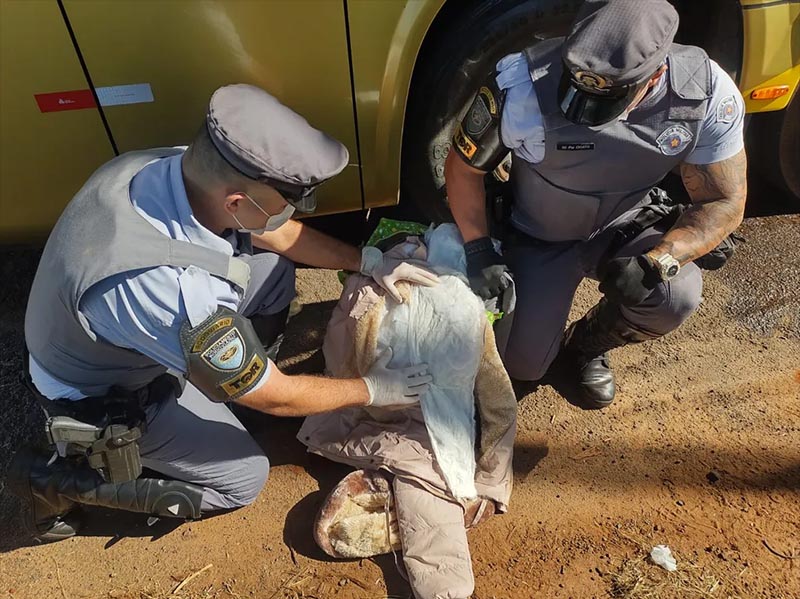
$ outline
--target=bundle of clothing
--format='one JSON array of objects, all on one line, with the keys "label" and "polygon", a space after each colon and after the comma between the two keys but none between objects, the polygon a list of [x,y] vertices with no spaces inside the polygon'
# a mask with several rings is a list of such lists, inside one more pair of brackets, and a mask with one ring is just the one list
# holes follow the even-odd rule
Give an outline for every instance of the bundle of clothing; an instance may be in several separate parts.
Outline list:
[{"label": "bundle of clothing", "polygon": [[391,366],[400,368],[426,362],[434,380],[418,405],[403,409],[354,408],[308,417],[297,435],[311,452],[360,469],[347,477],[334,489],[320,510],[314,533],[319,546],[334,557],[365,557],[400,549],[408,579],[417,598],[463,599],[472,595],[474,583],[466,529],[495,513],[506,512],[512,488],[512,460],[517,404],[513,390],[498,353],[491,324],[483,304],[470,290],[465,278],[466,265],[461,238],[455,225],[441,225],[418,236],[400,236],[388,253],[428,267],[440,276],[440,284],[430,288],[400,284],[403,303],[393,301],[367,277],[351,274],[344,283],[344,290],[328,326],[323,346],[327,371],[335,377],[359,377],[368,372],[376,357],[391,348]]}]

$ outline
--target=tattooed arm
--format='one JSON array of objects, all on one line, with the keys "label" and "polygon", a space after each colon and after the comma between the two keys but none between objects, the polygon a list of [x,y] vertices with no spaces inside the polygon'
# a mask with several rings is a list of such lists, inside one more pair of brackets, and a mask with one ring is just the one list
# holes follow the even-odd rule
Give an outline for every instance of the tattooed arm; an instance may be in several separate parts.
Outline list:
[{"label": "tattooed arm", "polygon": [[692,206],[686,210],[657,246],[646,255],[654,259],[666,253],[670,254],[683,265],[705,255],[716,247],[723,239],[737,228],[743,219],[746,195],[746,155],[743,149],[733,157],[711,164],[681,164],[681,174],[684,185],[692,201]]}]

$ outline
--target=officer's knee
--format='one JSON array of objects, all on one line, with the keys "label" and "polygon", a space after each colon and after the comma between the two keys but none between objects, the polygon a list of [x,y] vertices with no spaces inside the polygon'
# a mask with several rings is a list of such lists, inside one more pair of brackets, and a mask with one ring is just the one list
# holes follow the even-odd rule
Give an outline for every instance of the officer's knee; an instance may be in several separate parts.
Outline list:
[{"label": "officer's knee", "polygon": [[227,509],[241,508],[254,503],[265,485],[268,478],[270,465],[267,457],[263,454],[258,456],[252,456],[242,462],[240,467],[236,473],[237,479],[233,485],[220,494],[226,504]]},{"label": "officer's knee", "polygon": [[689,318],[698,308],[702,300],[702,291],[703,285],[701,270],[693,263],[684,267],[682,275],[667,283],[668,293],[664,311],[665,324],[670,327],[669,330],[674,330]]},{"label": "officer's knee", "polygon": [[518,360],[512,360],[507,357],[505,363],[506,369],[511,379],[519,381],[528,381],[532,382],[540,379],[546,374],[548,365],[541,362],[535,363],[525,362]]},{"label": "officer's knee", "polygon": [[552,342],[549,348],[544,348],[533,340],[528,340],[527,344],[520,342],[509,344],[502,358],[507,372],[512,379],[520,381],[536,381],[543,378],[555,357],[560,346],[561,335]]},{"label": "officer's knee", "polygon": [[684,269],[687,270],[686,277],[680,280],[676,286],[672,289],[673,301],[677,307],[677,311],[688,316],[695,312],[701,303],[703,286],[702,274],[700,268],[693,264],[691,264]]},{"label": "officer's knee", "polygon": [[624,309],[623,313],[629,321],[646,331],[659,336],[664,335],[676,329],[686,321],[698,308],[702,300],[702,291],[703,287],[701,270],[695,264],[691,263],[682,268],[678,276],[667,282],[660,284],[649,298],[640,306]]}]

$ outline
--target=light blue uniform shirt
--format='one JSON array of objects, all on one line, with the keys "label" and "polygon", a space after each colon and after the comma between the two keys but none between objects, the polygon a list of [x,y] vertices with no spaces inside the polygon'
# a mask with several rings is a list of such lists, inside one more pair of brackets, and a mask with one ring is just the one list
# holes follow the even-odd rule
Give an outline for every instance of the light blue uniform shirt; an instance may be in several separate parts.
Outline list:
[{"label": "light blue uniform shirt", "polygon": [[[91,287],[82,298],[80,308],[93,332],[102,340],[117,346],[138,351],[174,371],[186,373],[186,362],[181,347],[179,334],[182,324],[188,319],[193,327],[213,314],[221,305],[236,311],[242,298],[235,287],[201,269],[191,266],[187,268],[161,266],[152,269],[123,273],[108,278]],[[136,175],[131,183],[131,199],[136,211],[162,233],[174,239],[195,243],[229,255],[234,253],[232,242],[222,238],[205,228],[195,219],[188,201],[182,175],[181,154],[153,161]],[[31,357],[29,366],[33,382],[41,393],[48,398],[80,399],[84,397],[78,390],[63,383],[47,372]],[[255,388],[261,387],[268,378],[269,369]]]},{"label": "light blue uniform shirt", "polygon": [[[522,159],[534,164],[541,162],[545,154],[545,134],[543,118],[526,58],[522,53],[514,53],[503,58],[497,64],[496,82],[501,89],[507,90],[501,121],[501,137],[504,145]],[[743,128],[745,111],[742,97],[732,78],[712,59],[712,93],[707,113],[700,129],[696,146],[684,160],[691,164],[709,164],[731,158],[744,148]],[[666,83],[666,73],[648,96],[655,98]],[[649,100],[646,96],[643,105]]]}]

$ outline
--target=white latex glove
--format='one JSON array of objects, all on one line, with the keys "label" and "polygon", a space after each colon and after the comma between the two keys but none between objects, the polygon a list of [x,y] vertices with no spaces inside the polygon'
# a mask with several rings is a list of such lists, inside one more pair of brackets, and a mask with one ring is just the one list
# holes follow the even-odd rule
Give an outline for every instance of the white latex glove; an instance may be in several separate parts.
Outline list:
[{"label": "white latex glove", "polygon": [[396,287],[397,281],[405,281],[429,287],[438,284],[439,279],[436,274],[428,270],[399,259],[386,257],[378,248],[367,246],[362,249],[361,274],[372,277],[376,283],[388,293],[397,303],[402,303],[402,297]]},{"label": "white latex glove", "polygon": [[422,364],[400,369],[392,369],[387,367],[392,355],[390,348],[380,355],[364,379],[369,393],[369,402],[365,405],[378,407],[401,406],[409,406],[418,403],[420,395],[427,391],[428,384],[432,382],[432,376],[428,374],[428,364]]}]

